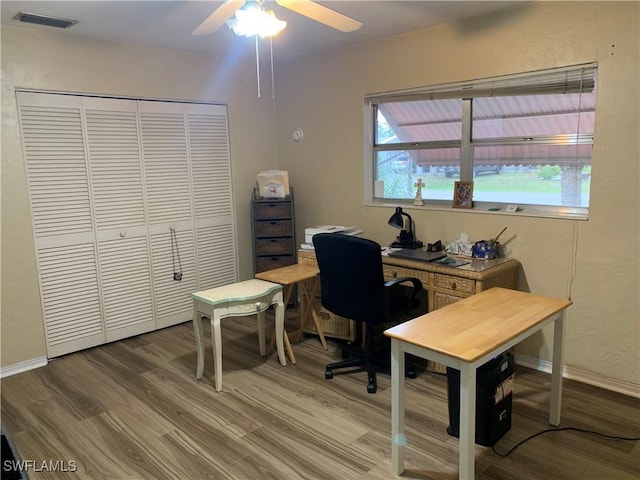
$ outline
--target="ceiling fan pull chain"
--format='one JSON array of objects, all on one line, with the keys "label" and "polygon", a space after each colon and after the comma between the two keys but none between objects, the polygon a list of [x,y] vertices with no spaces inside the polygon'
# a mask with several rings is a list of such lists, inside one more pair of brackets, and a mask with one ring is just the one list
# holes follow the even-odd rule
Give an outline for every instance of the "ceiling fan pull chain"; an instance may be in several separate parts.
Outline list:
[{"label": "ceiling fan pull chain", "polygon": [[270,51],[271,71],[271,79],[272,95],[272,99],[275,99],[275,93],[274,74],[273,53],[273,47],[272,36],[269,37],[270,45]]},{"label": "ceiling fan pull chain", "polygon": [[259,50],[258,39],[258,35],[254,35],[255,39],[256,51],[256,63],[257,85],[257,94],[258,98],[261,98],[260,83],[259,62]]}]

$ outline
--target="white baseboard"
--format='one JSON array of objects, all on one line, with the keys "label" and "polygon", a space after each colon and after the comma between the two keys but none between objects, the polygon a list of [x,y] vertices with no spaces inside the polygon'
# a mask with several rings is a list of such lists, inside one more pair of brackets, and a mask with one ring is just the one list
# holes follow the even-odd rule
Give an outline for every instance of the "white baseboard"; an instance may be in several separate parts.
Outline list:
[{"label": "white baseboard", "polygon": [[34,369],[46,366],[48,362],[47,357],[38,357],[33,359],[28,360],[4,367],[0,368],[0,378],[2,378],[21,373]]},{"label": "white baseboard", "polygon": [[[587,371],[564,366],[563,371],[563,377],[594,386],[619,393],[636,398],[640,398],[640,385],[618,380],[608,377],[606,377]],[[516,353],[515,358],[515,362],[520,365],[550,374],[552,370],[552,366],[551,362]]]}]

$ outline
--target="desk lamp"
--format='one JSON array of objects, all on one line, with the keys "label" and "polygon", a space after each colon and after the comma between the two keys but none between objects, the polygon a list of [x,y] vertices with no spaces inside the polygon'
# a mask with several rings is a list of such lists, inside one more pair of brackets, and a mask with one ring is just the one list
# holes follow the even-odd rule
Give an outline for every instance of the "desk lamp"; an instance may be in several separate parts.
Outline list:
[{"label": "desk lamp", "polygon": [[[401,248],[414,249],[421,248],[424,244],[420,241],[415,240],[413,230],[413,222],[410,215],[402,211],[402,207],[396,207],[395,213],[389,218],[388,225],[401,230],[395,242],[390,245],[393,248]],[[408,231],[404,229],[404,221],[403,216],[408,217]]]}]

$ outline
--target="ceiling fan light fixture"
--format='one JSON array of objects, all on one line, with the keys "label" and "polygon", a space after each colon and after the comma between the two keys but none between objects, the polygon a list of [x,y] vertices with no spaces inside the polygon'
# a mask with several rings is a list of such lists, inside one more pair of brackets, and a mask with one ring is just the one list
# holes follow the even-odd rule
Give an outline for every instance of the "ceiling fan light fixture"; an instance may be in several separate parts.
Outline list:
[{"label": "ceiling fan light fixture", "polygon": [[266,11],[256,2],[251,1],[247,1],[244,6],[235,12],[235,17],[226,22],[236,35],[248,37],[258,35],[264,38],[274,36],[285,28],[287,22],[279,20],[272,10]]}]

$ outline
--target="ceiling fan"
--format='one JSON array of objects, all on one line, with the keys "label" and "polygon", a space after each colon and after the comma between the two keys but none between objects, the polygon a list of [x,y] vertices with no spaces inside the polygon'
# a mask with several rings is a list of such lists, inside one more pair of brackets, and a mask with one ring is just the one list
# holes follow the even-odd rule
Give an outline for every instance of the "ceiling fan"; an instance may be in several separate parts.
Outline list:
[{"label": "ceiling fan", "polygon": [[[335,11],[312,0],[275,0],[277,4],[283,7],[343,32],[349,32],[357,30],[362,26],[361,22]],[[264,0],[228,0],[220,6],[192,32],[192,35],[209,35],[214,33],[228,20],[233,16],[236,11],[241,9],[247,5],[254,4],[262,6]]]}]

